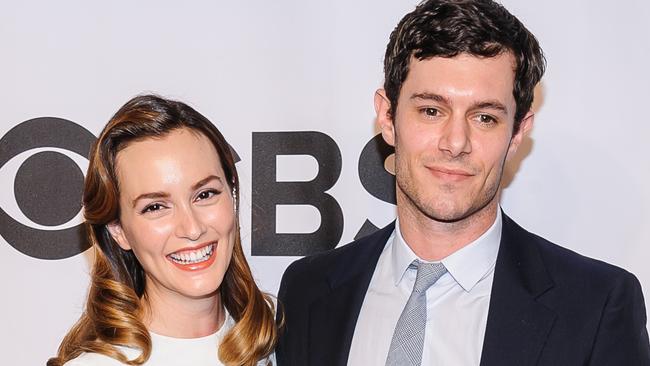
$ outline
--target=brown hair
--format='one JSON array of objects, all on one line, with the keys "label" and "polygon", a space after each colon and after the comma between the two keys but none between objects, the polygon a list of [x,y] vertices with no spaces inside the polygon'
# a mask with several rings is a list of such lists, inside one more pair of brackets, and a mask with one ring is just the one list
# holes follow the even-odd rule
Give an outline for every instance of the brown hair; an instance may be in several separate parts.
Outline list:
[{"label": "brown hair", "polygon": [[511,52],[516,62],[513,94],[516,104],[513,133],[517,132],[521,122],[530,109],[533,101],[535,87],[543,75],[546,65],[542,50],[533,34],[514,16],[501,5],[491,0],[428,0],[421,3],[415,10],[403,17],[391,34],[384,58],[384,72],[385,76],[384,89],[390,102],[390,114],[394,118],[402,85],[408,74],[411,57],[421,60],[437,57],[451,58],[463,53],[479,57],[494,57],[505,52]]},{"label": "brown hair", "polygon": [[[111,118],[91,150],[83,195],[84,215],[89,240],[95,251],[95,259],[92,270],[90,288],[84,312],[62,341],[57,356],[47,362],[47,366],[59,366],[85,352],[101,353],[128,365],[140,365],[149,358],[152,346],[148,331],[142,321],[145,280],[144,270],[132,252],[121,249],[109,233],[107,225],[119,218],[119,189],[115,166],[117,153],[131,143],[145,139],[159,138],[175,130],[184,128],[203,135],[211,141],[219,156],[227,182],[234,193],[239,192],[239,182],[232,151],[220,132],[209,120],[186,104],[152,95],[143,95],[131,99]],[[236,322],[223,339],[218,351],[219,358],[225,365],[242,366],[254,365],[272,352],[277,340],[277,331],[272,300],[256,286],[241,245],[239,222],[236,216],[233,255],[220,287],[221,301]],[[130,361],[115,346],[126,346],[141,350],[140,357]]]}]

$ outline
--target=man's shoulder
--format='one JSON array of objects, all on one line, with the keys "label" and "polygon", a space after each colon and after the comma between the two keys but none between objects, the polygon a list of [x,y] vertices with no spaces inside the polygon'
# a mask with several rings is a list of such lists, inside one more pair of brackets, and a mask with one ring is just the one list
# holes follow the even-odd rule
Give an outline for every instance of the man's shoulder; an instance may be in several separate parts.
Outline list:
[{"label": "man's shoulder", "polygon": [[324,280],[339,275],[343,272],[352,271],[364,266],[364,262],[376,260],[372,257],[378,257],[388,238],[394,229],[394,222],[387,226],[371,234],[358,239],[337,248],[301,258],[295,261],[288,266],[283,276],[282,283],[287,286],[291,282],[309,283],[313,285],[315,281]]},{"label": "man's shoulder", "polygon": [[536,234],[530,232],[522,228],[515,223],[516,227],[515,230],[519,231],[518,235],[525,235],[527,244],[531,246],[539,253],[547,273],[551,278],[556,286],[565,287],[581,287],[588,289],[595,285],[599,286],[602,291],[609,285],[615,285],[621,281],[628,281],[639,282],[633,274],[618,266],[593,258],[583,255],[565,247],[552,242]]},{"label": "man's shoulder", "polygon": [[634,285],[639,283],[637,279],[633,274],[622,268],[613,264],[597,259],[586,256],[564,247],[551,242],[538,236],[540,251],[551,274],[554,278],[556,286],[565,287],[568,291],[571,284],[573,288],[581,288],[587,290],[610,292],[615,287],[619,286],[625,282]]}]

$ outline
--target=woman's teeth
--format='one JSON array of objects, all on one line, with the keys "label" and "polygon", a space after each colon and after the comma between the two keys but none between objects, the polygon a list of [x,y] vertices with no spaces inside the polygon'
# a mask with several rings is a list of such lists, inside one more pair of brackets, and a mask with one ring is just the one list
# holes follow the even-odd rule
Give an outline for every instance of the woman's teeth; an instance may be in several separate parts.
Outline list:
[{"label": "woman's teeth", "polygon": [[205,261],[209,259],[213,253],[214,248],[214,244],[195,250],[191,251],[184,251],[180,253],[172,253],[167,256],[173,261],[180,264],[190,264],[199,263]]}]

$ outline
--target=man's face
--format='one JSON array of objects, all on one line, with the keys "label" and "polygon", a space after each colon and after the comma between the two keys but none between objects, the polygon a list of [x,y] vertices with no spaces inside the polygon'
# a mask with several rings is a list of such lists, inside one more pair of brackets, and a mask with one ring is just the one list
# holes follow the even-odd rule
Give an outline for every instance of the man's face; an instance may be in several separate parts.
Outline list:
[{"label": "man's face", "polygon": [[506,53],[492,58],[480,58],[465,54],[450,58],[436,57],[422,61],[412,58],[408,75],[402,86],[395,115],[391,118],[388,114],[389,103],[382,90],[378,91],[375,100],[379,123],[385,141],[395,147],[395,156],[398,204],[414,214],[438,221],[455,222],[468,218],[488,207],[495,209],[504,165],[507,158],[514,154],[524,134],[532,124],[532,113],[526,115],[517,134],[512,135],[516,104],[513,96],[514,74],[514,60],[512,54]]}]

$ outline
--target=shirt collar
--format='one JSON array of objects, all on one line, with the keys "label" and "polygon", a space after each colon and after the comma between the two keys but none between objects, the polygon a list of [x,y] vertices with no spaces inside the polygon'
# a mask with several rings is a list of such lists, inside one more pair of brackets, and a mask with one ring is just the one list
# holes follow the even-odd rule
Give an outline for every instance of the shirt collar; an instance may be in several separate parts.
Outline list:
[{"label": "shirt collar", "polygon": [[[495,221],[486,232],[474,241],[440,261],[454,279],[464,290],[469,292],[480,280],[487,276],[496,262],[501,237],[502,225],[501,212],[498,208]],[[400,230],[399,219],[397,219],[391,249],[394,285],[398,285],[412,262],[417,259],[424,261],[418,258],[405,241]]]}]

